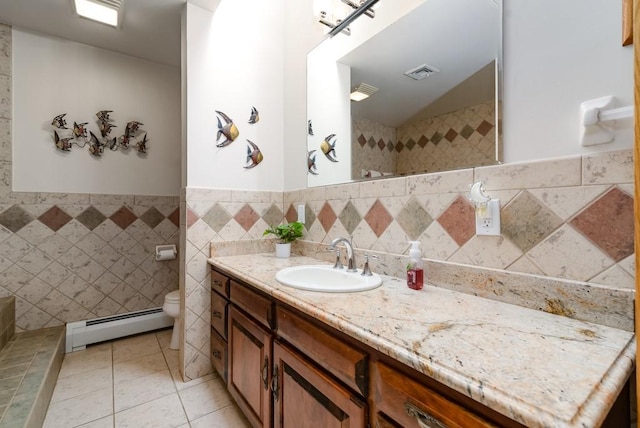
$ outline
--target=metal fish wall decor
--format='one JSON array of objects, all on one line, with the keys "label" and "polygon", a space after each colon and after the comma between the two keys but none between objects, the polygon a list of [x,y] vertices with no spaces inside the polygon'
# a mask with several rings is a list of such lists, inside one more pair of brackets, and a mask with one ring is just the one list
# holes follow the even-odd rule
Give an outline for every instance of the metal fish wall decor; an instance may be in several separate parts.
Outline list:
[{"label": "metal fish wall decor", "polygon": [[337,140],[333,140],[336,134],[331,134],[325,138],[321,144],[320,147],[322,151],[329,160],[333,162],[339,162],[335,157],[336,156],[335,149],[335,145]]},{"label": "metal fish wall decor", "polygon": [[55,116],[51,124],[55,127],[61,129],[67,129],[66,124],[66,122],[64,118],[66,115],[66,113]]},{"label": "metal fish wall decor", "polygon": [[129,121],[125,127],[124,134],[119,137],[110,137],[112,129],[118,127],[113,122],[110,116],[111,110],[102,110],[96,113],[98,130],[100,131],[101,139],[94,132],[90,131],[87,137],[87,127],[88,122],[73,122],[73,130],[67,129],[65,119],[66,113],[55,116],[52,122],[54,128],[54,142],[57,149],[63,151],[68,152],[74,144],[81,148],[88,146],[89,153],[96,157],[101,157],[107,147],[111,151],[121,150],[126,152],[132,144],[139,154],[146,154],[148,141],[147,132],[140,128],[143,123],[136,121]]},{"label": "metal fish wall decor", "polygon": [[[239,131],[231,118],[221,111],[215,110],[215,111],[219,116],[217,117],[218,129],[216,140],[216,147],[225,147],[232,143],[239,135]],[[221,116],[224,121],[224,126],[220,118]],[[221,142],[221,137],[224,137]]]},{"label": "metal fish wall decor", "polygon": [[308,152],[307,164],[308,168],[308,172],[313,175],[319,175],[316,164],[316,155],[314,154],[317,150],[312,150]]},{"label": "metal fish wall decor", "polygon": [[257,123],[260,119],[258,110],[254,107],[252,107],[251,110],[250,117],[248,122],[249,124],[253,124]]},{"label": "metal fish wall decor", "polygon": [[247,149],[247,156],[246,161],[247,165],[243,168],[248,169],[253,168],[262,162],[264,157],[260,149],[256,144],[249,140],[247,140],[248,144]]}]

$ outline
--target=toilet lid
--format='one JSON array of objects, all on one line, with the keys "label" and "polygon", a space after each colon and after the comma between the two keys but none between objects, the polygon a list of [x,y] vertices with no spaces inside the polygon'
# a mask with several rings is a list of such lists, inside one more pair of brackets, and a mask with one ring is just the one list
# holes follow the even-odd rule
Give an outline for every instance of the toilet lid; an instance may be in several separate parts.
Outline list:
[{"label": "toilet lid", "polygon": [[165,297],[165,301],[168,302],[178,302],[180,301],[180,297],[179,290],[174,290],[174,291],[167,293]]}]

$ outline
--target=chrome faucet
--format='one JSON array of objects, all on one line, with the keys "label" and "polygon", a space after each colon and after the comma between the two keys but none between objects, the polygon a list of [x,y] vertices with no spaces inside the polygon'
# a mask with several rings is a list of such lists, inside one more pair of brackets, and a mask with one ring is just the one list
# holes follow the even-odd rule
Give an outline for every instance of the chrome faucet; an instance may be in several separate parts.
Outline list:
[{"label": "chrome faucet", "polygon": [[329,250],[335,250],[337,245],[340,243],[343,243],[347,251],[347,272],[357,272],[355,257],[355,253],[354,253],[351,241],[345,238],[341,237],[333,240],[329,246]]}]

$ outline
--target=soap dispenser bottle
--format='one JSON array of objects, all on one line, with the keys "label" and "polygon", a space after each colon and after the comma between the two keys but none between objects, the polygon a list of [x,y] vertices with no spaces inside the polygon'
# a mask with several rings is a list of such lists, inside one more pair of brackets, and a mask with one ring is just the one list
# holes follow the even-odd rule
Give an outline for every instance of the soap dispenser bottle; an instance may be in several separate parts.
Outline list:
[{"label": "soap dispenser bottle", "polygon": [[411,245],[409,253],[409,262],[407,266],[407,283],[408,287],[417,290],[423,289],[424,275],[424,271],[421,256],[421,251],[419,247],[421,243],[420,241],[408,241]]}]

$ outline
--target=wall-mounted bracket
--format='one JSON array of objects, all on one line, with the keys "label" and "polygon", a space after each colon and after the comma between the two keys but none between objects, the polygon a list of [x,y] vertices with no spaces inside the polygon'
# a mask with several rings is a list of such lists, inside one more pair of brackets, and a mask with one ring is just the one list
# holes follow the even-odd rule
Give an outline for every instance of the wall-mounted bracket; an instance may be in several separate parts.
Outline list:
[{"label": "wall-mounted bracket", "polygon": [[614,120],[626,118],[633,116],[633,106],[621,107],[623,108],[610,109],[614,101],[614,96],[606,96],[600,98],[587,101],[582,103],[580,107],[580,142],[582,146],[589,146],[613,142],[615,138],[615,125]]}]

